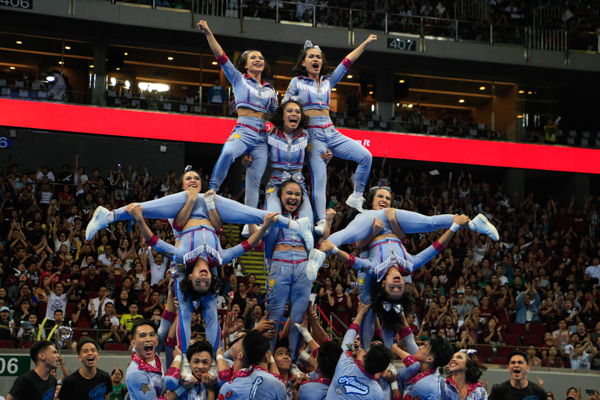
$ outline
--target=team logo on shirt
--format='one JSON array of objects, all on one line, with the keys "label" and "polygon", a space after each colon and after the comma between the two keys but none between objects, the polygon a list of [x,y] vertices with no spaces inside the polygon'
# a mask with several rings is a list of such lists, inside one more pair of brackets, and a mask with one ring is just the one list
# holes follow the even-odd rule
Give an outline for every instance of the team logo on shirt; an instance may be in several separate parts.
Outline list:
[{"label": "team logo on shirt", "polygon": [[250,400],[254,399],[256,392],[258,388],[263,381],[263,378],[260,376],[258,376],[253,383],[252,386],[249,397]]},{"label": "team logo on shirt", "polygon": [[234,393],[230,390],[229,392],[228,390],[225,396],[226,399],[229,399],[233,394]]},{"label": "team logo on shirt", "polygon": [[307,151],[311,151],[312,149],[312,144],[309,143],[306,148]]},{"label": "team logo on shirt", "polygon": [[361,383],[355,377],[347,376],[343,376],[338,379],[338,383],[343,384],[346,394],[352,394],[367,395],[369,392],[369,386]]},{"label": "team logo on shirt", "polygon": [[149,391],[150,391],[149,385],[147,382],[146,384],[142,384],[140,391],[141,391],[145,394]]}]

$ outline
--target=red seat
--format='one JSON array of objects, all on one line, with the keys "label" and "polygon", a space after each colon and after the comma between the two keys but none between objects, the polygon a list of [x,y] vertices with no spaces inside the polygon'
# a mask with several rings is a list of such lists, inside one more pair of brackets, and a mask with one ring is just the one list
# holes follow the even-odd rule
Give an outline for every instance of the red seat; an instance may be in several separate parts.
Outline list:
[{"label": "red seat", "polygon": [[99,297],[99,293],[97,292],[89,292],[88,295],[88,300],[90,301],[94,299]]},{"label": "red seat", "polygon": [[73,314],[75,314],[78,304],[79,303],[67,303],[66,308],[65,317],[71,318]]},{"label": "red seat", "polygon": [[536,336],[540,338],[542,340],[546,332],[548,332],[547,327],[546,325],[538,324],[530,324],[530,330],[529,334],[532,336]]},{"label": "red seat", "polygon": [[520,346],[521,344],[520,337],[517,335],[511,334],[507,334],[502,337],[506,345],[515,346]]},{"label": "red seat", "polygon": [[44,302],[40,301],[38,307],[38,314],[37,312],[38,317],[38,321],[40,325],[46,316],[47,302]]},{"label": "red seat", "polygon": [[12,340],[0,340],[0,348],[14,348],[14,344]]},{"label": "red seat", "polygon": [[488,345],[477,345],[477,354],[478,358],[481,358],[485,360],[490,359],[494,357],[494,353],[492,347]]},{"label": "red seat", "polygon": [[525,325],[518,323],[510,323],[508,327],[508,331],[511,335],[524,336],[527,334],[526,330]]},{"label": "red seat", "polygon": [[32,346],[34,342],[35,341],[22,341],[20,344],[20,348],[23,349],[30,349]]},{"label": "red seat", "polygon": [[506,358],[512,351],[516,349],[517,348],[506,346],[500,346],[496,349],[497,351],[497,357],[500,358]]},{"label": "red seat", "polygon": [[531,336],[525,336],[524,339],[524,343],[526,346],[533,345],[536,347],[540,347],[543,343],[542,338],[543,337],[530,335]]},{"label": "red seat", "polygon": [[491,359],[491,364],[502,365],[508,365],[508,362],[506,358],[499,357],[495,357]]},{"label": "red seat", "polygon": [[105,346],[105,350],[108,351],[126,351],[127,349],[127,345],[123,343],[107,343]]},{"label": "red seat", "polygon": [[566,369],[570,369],[571,367],[571,362],[569,361],[564,361],[564,368]]}]

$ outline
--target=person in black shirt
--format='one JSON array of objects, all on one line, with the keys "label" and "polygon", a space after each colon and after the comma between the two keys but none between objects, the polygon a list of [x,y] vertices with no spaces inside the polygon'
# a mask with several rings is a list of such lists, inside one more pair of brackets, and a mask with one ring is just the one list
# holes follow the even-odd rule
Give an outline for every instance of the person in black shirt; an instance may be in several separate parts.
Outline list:
[{"label": "person in black shirt", "polygon": [[97,368],[96,364],[99,357],[100,345],[93,339],[87,338],[80,340],[77,344],[77,352],[79,361],[82,363],[82,367],[64,379],[62,386],[58,394],[58,399],[63,400],[77,400],[81,399],[96,400],[108,400],[112,391],[112,382],[109,374]]},{"label": "person in black shirt", "polygon": [[57,350],[50,341],[43,340],[37,342],[31,347],[30,352],[31,359],[36,365],[34,369],[18,377],[14,383],[6,399],[9,400],[53,400],[57,381],[55,377],[50,374],[51,370],[56,370],[59,366],[60,360],[60,356]]},{"label": "person in black shirt", "polygon": [[515,350],[508,355],[508,370],[511,375],[511,379],[496,386],[492,389],[491,398],[495,399],[512,400],[520,400],[524,399],[531,400],[547,400],[546,391],[538,385],[527,380],[527,374],[530,368],[528,362],[528,354],[520,350]]}]

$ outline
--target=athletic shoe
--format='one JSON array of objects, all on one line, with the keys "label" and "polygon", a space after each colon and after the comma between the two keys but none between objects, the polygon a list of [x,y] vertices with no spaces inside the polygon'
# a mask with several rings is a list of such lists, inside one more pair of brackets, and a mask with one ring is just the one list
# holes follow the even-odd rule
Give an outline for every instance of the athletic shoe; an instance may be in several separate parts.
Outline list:
[{"label": "athletic shoe", "polygon": [[297,233],[303,240],[305,245],[306,251],[309,252],[313,249],[314,245],[313,225],[308,217],[304,217],[297,220],[300,225],[300,228]]},{"label": "athletic shoe", "polygon": [[107,222],[107,218],[110,213],[107,209],[99,205],[96,209],[90,222],[86,228],[86,240],[90,242],[96,233],[102,229],[106,228],[108,226]]},{"label": "athletic shoe", "polygon": [[473,230],[477,232],[486,234],[490,237],[495,241],[499,241],[499,235],[497,229],[489,221],[483,214],[479,214],[469,223],[469,227]]},{"label": "athletic shoe", "polygon": [[351,195],[347,198],[346,203],[347,205],[357,210],[361,213],[363,213],[364,212],[363,207],[364,201],[365,203],[365,198],[361,196],[360,198],[357,198]]},{"label": "athletic shoe", "polygon": [[249,230],[249,225],[245,224],[247,225],[244,225],[241,235],[242,236],[246,238],[249,238],[250,235]]},{"label": "athletic shoe", "polygon": [[322,236],[324,233],[324,229],[326,225],[326,223],[325,219],[321,219],[317,224],[314,229],[317,234]]},{"label": "athletic shoe", "polygon": [[307,277],[311,283],[316,280],[319,269],[322,265],[327,256],[325,253],[317,249],[314,249],[310,252],[306,270]]}]

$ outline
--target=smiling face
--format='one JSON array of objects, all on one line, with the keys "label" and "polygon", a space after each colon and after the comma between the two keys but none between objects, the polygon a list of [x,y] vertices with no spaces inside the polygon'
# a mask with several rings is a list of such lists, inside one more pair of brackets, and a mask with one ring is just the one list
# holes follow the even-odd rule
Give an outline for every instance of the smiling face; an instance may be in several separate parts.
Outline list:
[{"label": "smiling face", "polygon": [[450,372],[451,373],[462,372],[466,370],[467,358],[468,357],[466,353],[462,352],[456,352],[453,356],[449,364],[448,365]]},{"label": "smiling face", "polygon": [[121,371],[119,370],[114,370],[116,371],[112,374],[111,379],[113,386],[118,386],[122,380],[123,376]]},{"label": "smiling face", "polygon": [[99,357],[98,351],[96,347],[93,343],[85,343],[82,347],[78,355],[78,359],[83,365],[85,367],[91,368],[96,366],[96,363]]},{"label": "smiling face", "polygon": [[192,273],[188,277],[192,284],[194,290],[199,293],[205,293],[209,290],[211,283],[212,279],[212,275],[206,261],[200,258],[197,262]]},{"label": "smiling face", "polygon": [[291,366],[292,359],[291,357],[291,353],[289,349],[284,347],[280,347],[275,349],[274,358],[277,366],[280,371],[288,371]]},{"label": "smiling face", "polygon": [[308,50],[304,59],[302,62],[302,64],[306,69],[308,75],[314,75],[318,76],[321,70],[323,64],[323,60],[322,55],[320,51],[313,48]]},{"label": "smiling face", "polygon": [[371,204],[373,210],[379,210],[389,208],[391,205],[391,200],[392,200],[390,192],[384,189],[380,189],[376,191],[376,192]]},{"label": "smiling face", "polygon": [[197,190],[201,190],[201,182],[200,178],[198,174],[192,171],[188,171],[183,177],[182,182],[182,187],[184,191],[188,190],[190,187],[194,187],[199,189]]},{"label": "smiling face", "polygon": [[300,106],[294,102],[289,102],[285,104],[283,112],[283,116],[284,132],[288,133],[298,128],[301,118],[302,114]]},{"label": "smiling face", "polygon": [[206,351],[204,351],[193,354],[190,360],[189,360],[192,373],[196,379],[200,380],[203,374],[209,371],[212,362],[212,358],[210,353]]},{"label": "smiling face", "polygon": [[403,294],[405,288],[405,284],[404,280],[397,267],[393,266],[389,268],[385,278],[382,283],[383,287],[389,298],[393,300],[397,300],[401,298]]},{"label": "smiling face", "polygon": [[263,56],[260,52],[256,51],[252,51],[248,54],[246,62],[245,67],[249,73],[263,73],[265,66],[265,61]]},{"label": "smiling face", "polygon": [[280,189],[281,197],[280,197],[283,208],[290,213],[294,213],[299,207],[302,199],[302,189],[299,184],[292,182],[287,184],[282,188]]}]

